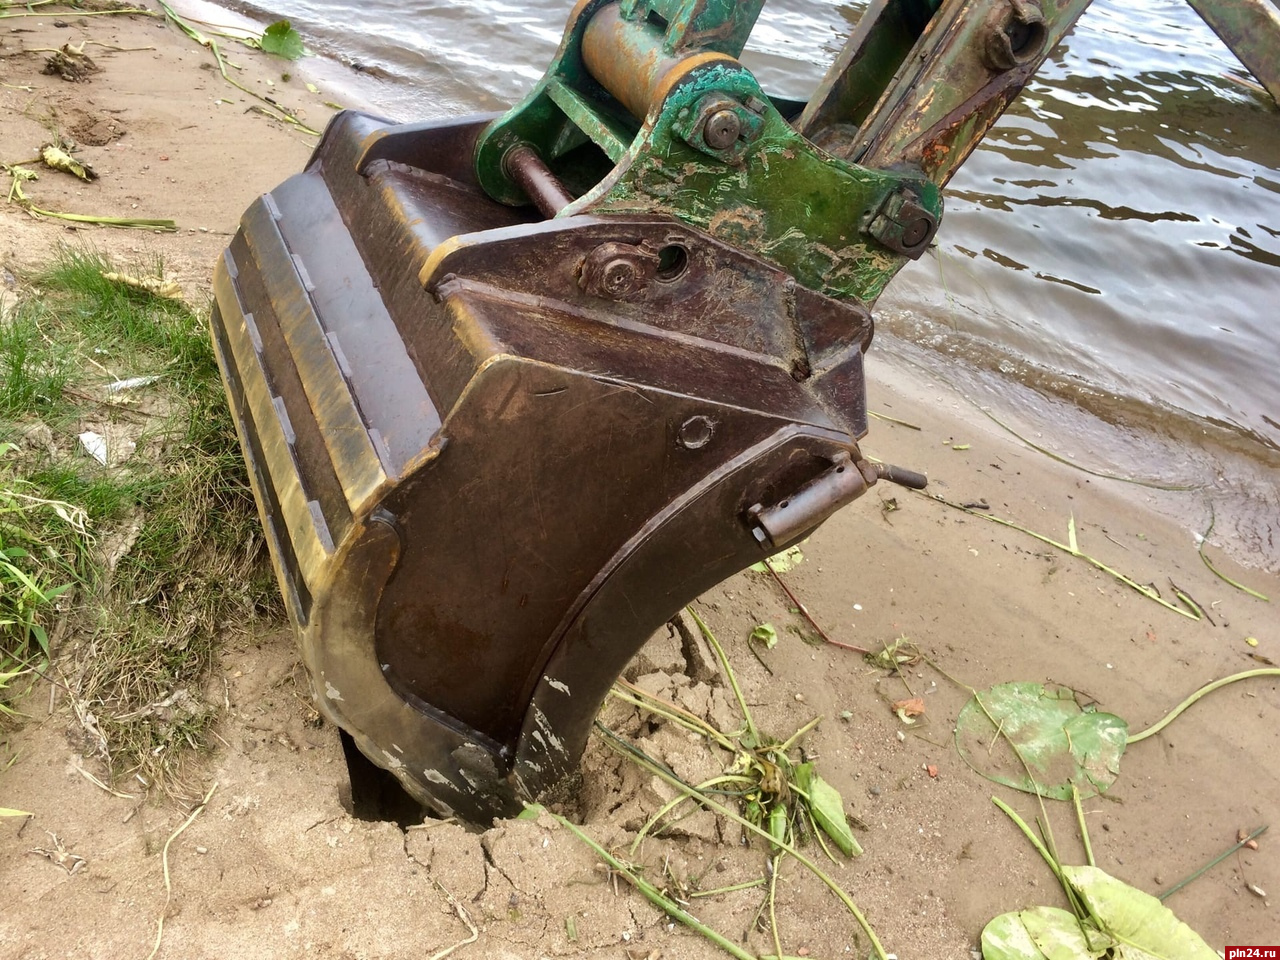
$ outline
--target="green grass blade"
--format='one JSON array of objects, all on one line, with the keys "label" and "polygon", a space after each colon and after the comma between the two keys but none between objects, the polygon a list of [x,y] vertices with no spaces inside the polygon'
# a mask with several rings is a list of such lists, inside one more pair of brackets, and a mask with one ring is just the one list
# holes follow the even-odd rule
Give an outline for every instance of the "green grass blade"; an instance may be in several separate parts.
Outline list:
[{"label": "green grass blade", "polygon": [[1255,598],[1270,603],[1269,597],[1238,582],[1218,570],[1209,559],[1205,552],[1205,546],[1216,522],[1216,516],[1210,503],[1211,520],[1208,528],[1200,539],[1198,550],[1199,555],[1204,564],[1214,575],[1231,586]]},{"label": "green grass blade", "polygon": [[609,852],[581,829],[566,818],[536,805],[529,805],[527,809],[550,816],[592,850],[605,862],[665,913],[703,936],[738,960],[759,960],[756,956],[695,918],[672,899],[666,896],[655,886]]},{"label": "green grass blade", "polygon": [[749,733],[753,741],[752,746],[757,746],[761,743],[759,731],[754,722],[739,684],[723,648],[693,607],[688,605],[687,609],[707,641],[711,646],[716,655],[718,660],[730,683],[743,715]]},{"label": "green grass blade", "polygon": [[[810,859],[789,843],[777,840],[766,830],[752,823],[708,796],[699,794],[697,798],[702,805],[737,823],[743,828],[795,858],[818,879],[843,903],[870,941],[876,957],[880,960],[887,960],[889,956],[868,920],[849,895],[827,874]],[[657,764],[637,758],[636,751],[624,749],[632,746],[597,720],[595,727],[604,734],[607,743],[631,757],[651,772],[678,788],[691,788],[668,770]]]}]

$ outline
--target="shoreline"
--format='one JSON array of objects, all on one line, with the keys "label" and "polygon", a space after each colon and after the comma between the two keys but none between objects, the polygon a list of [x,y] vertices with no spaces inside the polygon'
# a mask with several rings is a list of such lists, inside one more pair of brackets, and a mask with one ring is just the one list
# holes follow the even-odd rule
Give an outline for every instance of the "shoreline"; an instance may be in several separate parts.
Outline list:
[{"label": "shoreline", "polygon": [[[1242,329],[1250,330],[1251,356],[1274,354],[1274,337],[1260,337],[1255,322],[1268,315],[1264,291],[1275,283],[1268,273],[1236,276],[1229,261],[1203,274],[1204,262],[1193,257],[1186,266],[1197,279],[1196,291],[1221,284],[1221,327],[1211,335],[1199,325],[1188,336],[1209,337],[1198,357],[1185,342],[1166,355],[1166,341],[1177,333],[1157,318],[1176,310],[1167,301],[1148,309],[1123,286],[1113,291],[1106,266],[1075,258],[1076,251],[1058,249],[1059,266],[1082,281],[1094,270],[1107,294],[1079,299],[1070,310],[1052,291],[1072,288],[1054,283],[1052,272],[1042,279],[1049,285],[1039,321],[1035,289],[1026,289],[1027,272],[1015,269],[1018,251],[996,247],[1013,256],[1002,273],[983,272],[979,264],[992,261],[975,250],[997,241],[979,222],[1001,232],[1009,226],[998,210],[975,211],[975,179],[1003,183],[1014,174],[995,163],[992,154],[1017,150],[1018,133],[1041,108],[1015,108],[972,160],[973,174],[952,185],[954,197],[940,241],[927,258],[905,270],[876,308],[880,327],[957,358],[970,367],[1010,377],[1089,408],[1113,423],[1131,423],[1201,441],[1203,427],[1227,450],[1234,449],[1274,468],[1280,467],[1280,439],[1273,409],[1280,400],[1280,385],[1237,356],[1235,366],[1226,364],[1233,336]],[[422,118],[500,108],[523,92],[519,85],[501,84],[503,102],[495,101],[493,70],[473,64],[467,54],[475,47],[503,59],[490,45],[505,33],[461,8],[434,10],[419,22],[405,22],[406,34],[379,45],[376,29],[353,22],[349,36],[336,23],[346,7],[239,1],[231,5],[251,17],[271,19],[270,9],[294,12],[328,55],[312,62],[345,89],[364,92],[384,115]],[[1203,102],[1169,103],[1163,120],[1196,129],[1205,109],[1211,109],[1199,139],[1234,144],[1233,129],[1241,140],[1229,153],[1247,155],[1267,182],[1275,182],[1274,152],[1266,118],[1275,107],[1269,102],[1235,103],[1233,92],[1218,91],[1222,116]],[[545,48],[547,30],[560,26],[555,2],[530,7],[530,29],[539,33],[537,50],[511,50],[508,65],[526,78],[538,75],[551,50]],[[1204,74],[1216,57],[1237,64],[1226,48],[1206,36],[1193,49],[1208,48],[1189,70],[1188,80],[1213,86],[1218,73]],[[1127,147],[1130,161],[1163,151],[1158,142],[1143,139],[1163,117],[1155,112],[1126,135],[1139,139]],[[1098,130],[1076,123],[1063,138],[1062,148],[1087,171],[1090,151],[1083,146]],[[1137,319],[1137,330],[1150,323],[1150,339],[1140,338],[1134,329],[1108,340],[1107,331],[1116,325],[1117,297]],[[1105,223],[1078,224],[1081,245],[1101,242],[1113,257],[1117,254]],[[1071,314],[1094,316],[1087,324],[1106,344],[1093,359],[1081,359],[1093,346],[1069,320]],[[1149,209],[1141,203],[1132,213],[1136,220],[1161,216],[1162,203],[1176,207],[1176,198],[1163,194]],[[1086,16],[1074,40],[1086,45],[1099,43],[1094,17]],[[1144,270],[1140,248],[1122,251],[1135,254],[1134,275],[1160,276],[1158,264],[1147,259]],[[453,25],[470,35],[460,40],[433,39],[436,24]],[[1212,212],[1195,205],[1180,219],[1218,222]],[[789,71],[753,61],[776,85]],[[1244,212],[1230,207],[1218,213],[1227,221],[1248,225]],[[1019,202],[996,186],[983,203]],[[1191,192],[1223,185],[1203,176],[1188,183]],[[1142,194],[1141,166],[1126,175],[1132,188]],[[1061,201],[1071,190],[1048,188],[1044,202]],[[1238,282],[1263,290],[1233,298],[1233,286]],[[777,11],[804,14],[804,5],[782,1]],[[344,68],[360,57],[371,69],[367,74]],[[1071,328],[1061,343],[1048,318]],[[762,17],[765,32],[776,32],[778,23],[770,23],[771,3]],[[808,71],[812,64],[786,61],[791,73]],[[457,86],[482,82],[470,100]],[[1155,283],[1155,287],[1187,291],[1175,280]],[[1181,262],[1175,250],[1157,242],[1155,248]],[[1085,175],[1093,187],[1107,191],[1094,172]],[[1219,316],[1218,312],[1199,301],[1198,313]],[[1087,208],[1095,197],[1085,192],[1076,199]],[[370,16],[385,17],[387,9],[374,5]],[[1045,269],[1048,252],[1040,249],[1038,266]],[[1087,66],[1068,54],[1076,72]],[[1110,117],[1091,114],[1105,128]],[[1086,68],[1078,79],[1087,86],[1090,73]],[[431,60],[431,49],[439,50],[441,62]],[[1104,192],[1113,206],[1124,202]],[[1032,316],[1020,321],[1018,311],[1029,311]],[[1194,27],[1205,28],[1188,10]],[[969,254],[979,259],[965,267]],[[1224,157],[1224,175],[1232,168]],[[1116,353],[1129,358],[1109,361]],[[1068,92],[1050,83],[1059,95]],[[1060,228],[1055,214],[1045,213]],[[1052,108],[1044,119],[1053,121]]]},{"label": "shoreline", "polygon": [[[920,429],[874,419],[866,452],[930,475],[931,491],[957,503],[986,502],[992,515],[1061,541],[1072,517],[1084,552],[1171,597],[1170,581],[1213,614],[1213,624],[1177,616],[1076,558],[1018,531],[883,484],[837,515],[804,544],[805,561],[785,576],[792,588],[835,639],[875,648],[905,634],[969,684],[1056,679],[1143,728],[1203,682],[1245,669],[1260,655],[1280,663],[1275,607],[1230,588],[1200,562],[1195,537],[1216,505],[1212,563],[1280,603],[1280,543],[1268,539],[1277,505],[1252,528],[1247,506],[1227,510],[1222,474],[1239,468],[1217,454],[1114,426],[1098,434],[1071,405],[987,387],[958,366],[921,365],[917,347],[885,337],[873,344],[868,360],[870,409]],[[219,797],[174,847],[173,899],[160,956],[406,956],[432,952],[467,935],[425,878],[436,877],[482,919],[480,944],[457,956],[622,956],[637,943],[691,959],[720,955],[627,892],[615,898],[569,841],[540,823],[501,825],[482,838],[450,823],[404,835],[393,824],[356,821],[341,808],[342,757],[333,729],[312,726],[292,638],[283,629],[227,646],[206,694],[227,708],[212,752],[194,759]],[[122,264],[161,257],[195,304],[207,299],[212,265],[250,201],[304,166],[314,140],[252,111],[252,100],[221,80],[208,52],[162,21],[62,12],[0,23],[0,138],[7,162],[25,158],[57,129],[76,138],[102,178],[89,185],[49,171],[27,192],[48,210],[177,219],[178,233],[69,228],[4,205],[0,258],[17,275],[43,262],[58,243],[88,242]],[[835,648],[806,646],[788,629],[796,620],[770,581],[748,572],[709,591],[699,604],[731,652],[760,724],[783,732],[821,712],[827,718],[809,743],[867,831],[859,835],[867,855],[836,870],[892,951],[920,958],[966,956],[983,924],[998,912],[1057,900],[1051,877],[988,799],[995,788],[959,761],[948,735],[966,696],[923,670],[903,678],[929,705],[923,728],[904,728],[881,699],[903,696],[900,681]],[[0,959],[84,954],[117,957],[147,950],[166,903],[156,852],[189,811],[107,795],[74,768],[103,776],[66,743],[65,718],[58,712],[9,736],[22,751],[0,778],[0,805],[37,812],[31,831],[0,819],[0,870],[17,893],[0,921]],[[1260,681],[1222,692],[1125,756],[1115,802],[1086,802],[1101,867],[1146,890],[1165,888],[1230,844],[1237,830],[1280,821],[1280,683]],[[1280,862],[1268,844],[1223,865],[1169,903],[1210,944],[1265,943],[1275,930],[1274,908],[1245,888],[1280,889]],[[332,113],[323,79],[309,92],[306,68],[229,44],[242,83],[275,96],[317,129]],[[587,756],[592,782],[578,811],[599,840],[623,837],[623,812],[643,806],[646,784],[620,774],[596,745]],[[1121,473],[1126,464],[1173,463],[1204,488],[1172,492],[1090,476],[1023,445],[983,413],[984,405],[1026,438],[1065,456],[1086,455]],[[788,883],[779,918],[816,955],[841,956],[849,943],[827,904],[797,876]],[[91,53],[102,70],[82,85],[39,74],[44,55],[14,53],[87,39],[153,51]],[[661,842],[692,872],[724,859],[728,876],[752,856],[714,833]],[[56,832],[89,866],[74,876],[29,852],[46,830]],[[760,622],[779,625],[770,675],[746,652],[745,636]],[[1078,856],[1068,805],[1049,808],[1069,861]],[[705,907],[729,931],[747,923],[732,900]],[[582,940],[567,938],[564,917],[573,914]],[[591,885],[554,893],[580,872]],[[1077,436],[1089,437],[1090,450],[1071,450]]]},{"label": "shoreline", "polygon": [[[1009,362],[978,344],[940,343],[926,330],[914,329],[890,289],[871,355],[892,355],[917,364],[1024,436],[1088,470],[1153,482],[1201,488],[1218,502],[1214,542],[1236,562],[1269,573],[1280,572],[1280,492],[1273,479],[1280,466],[1280,454],[1248,434],[1196,419],[1184,411],[1114,396],[1050,371],[1025,366],[1017,379],[1003,369]],[[75,212],[176,217],[179,237],[153,241],[204,294],[219,246],[211,238],[232,236],[240,214],[253,199],[303,167],[317,139],[250,113],[255,129],[242,124],[239,112],[261,106],[216,75],[210,53],[159,20],[170,47],[157,68],[183,74],[193,61],[200,72],[191,96],[176,88],[169,93],[187,112],[206,107],[198,125],[182,124],[178,131],[199,128],[209,149],[226,142],[234,146],[226,160],[183,156],[148,130],[150,141],[135,161],[127,135],[100,149],[86,143],[85,156],[99,166],[121,161],[113,186],[131,203]],[[317,130],[333,115],[333,100],[377,113],[362,97],[366,87],[382,83],[323,56],[288,62],[222,39],[223,56],[244,68],[230,71],[251,89],[277,100]],[[210,36],[220,26],[252,32],[263,27],[246,16],[204,0],[180,0],[177,11]],[[109,191],[107,184],[80,185],[58,174],[28,189],[36,197],[50,197],[50,203],[78,201]],[[94,243],[131,255],[150,249],[135,232],[94,230]],[[1208,529],[1207,509],[1187,505],[1174,511],[1193,539]],[[128,110],[146,98],[145,82],[129,82]],[[48,134],[37,124],[27,123],[25,132],[33,145]],[[3,255],[22,264],[24,243],[11,243]],[[85,22],[99,32],[121,17],[105,17]],[[122,66],[144,53],[108,53]],[[63,84],[91,97],[95,85],[91,84]],[[118,182],[120,173],[135,177],[127,191]],[[246,132],[252,128],[256,150],[245,149]],[[1047,437],[1036,425],[1044,420],[1055,428]],[[107,123],[121,108],[113,104],[106,113]],[[146,154],[169,158],[148,164]],[[169,184],[148,182],[158,174]],[[233,165],[237,175],[227,176],[226,165]],[[920,338],[935,346],[920,348]]]}]

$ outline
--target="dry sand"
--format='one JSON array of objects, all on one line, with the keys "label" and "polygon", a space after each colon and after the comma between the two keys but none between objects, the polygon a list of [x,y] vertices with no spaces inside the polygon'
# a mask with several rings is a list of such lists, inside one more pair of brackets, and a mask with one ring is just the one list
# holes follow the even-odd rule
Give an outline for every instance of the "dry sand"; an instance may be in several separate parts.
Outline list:
[{"label": "dry sand", "polygon": [[[0,820],[0,958],[148,957],[161,913],[167,917],[158,957],[428,957],[470,936],[448,893],[478,925],[478,938],[453,957],[712,957],[720,953],[608,876],[588,850],[549,820],[503,823],[482,834],[448,822],[410,830],[352,819],[341,804],[346,772],[335,731],[316,722],[290,635],[278,627],[250,640],[231,638],[207,693],[227,705],[213,749],[193,762],[193,781],[216,790],[207,808],[170,847],[171,899],[166,897],[161,850],[190,808],[136,796],[138,784],[124,780],[112,796],[82,774],[105,772],[78,754],[69,711],[38,690],[30,724],[6,735],[0,805],[35,811],[34,820]],[[1073,514],[1084,550],[1168,595],[1170,578],[1212,612],[1214,624],[1177,616],[1082,562],[1020,533],[901,490],[879,488],[825,525],[804,547],[805,561],[785,578],[834,639],[875,648],[905,634],[953,675],[976,687],[1014,679],[1066,683],[1142,729],[1202,683],[1280,657],[1277,609],[1226,586],[1201,564],[1190,522],[1205,526],[1216,466],[1202,452],[1157,445],[1173,476],[1192,474],[1210,485],[1191,492],[1165,492],[1085,475],[1026,447],[987,419],[958,392],[910,364],[911,348],[872,348],[871,406],[922,429],[875,422],[867,452],[930,473],[933,491],[1062,539]],[[726,644],[761,726],[784,737],[816,713],[827,717],[807,744],[862,823],[863,858],[831,869],[866,912],[887,948],[903,958],[968,958],[986,921],[1002,911],[1062,900],[1046,868],[989,798],[998,793],[1031,819],[1035,802],[978,777],[958,758],[949,733],[967,696],[925,665],[895,679],[844,649],[808,645],[786,627],[800,624],[771,580],[748,572],[711,591],[698,606]],[[46,12],[0,23],[0,161],[27,160],[54,130],[74,137],[102,177],[92,185],[50,173],[28,191],[43,207],[87,213],[177,218],[178,234],[67,228],[0,205],[0,256],[11,271],[46,260],[56,243],[87,243],[120,258],[162,256],[196,301],[206,296],[211,265],[250,200],[305,163],[312,140],[258,114],[212,70],[212,56],[158,20]],[[1269,678],[1230,686],[1156,736],[1131,748],[1110,797],[1084,804],[1100,866],[1144,890],[1159,891],[1228,847],[1239,829],[1280,822],[1280,686]],[[1170,906],[1215,947],[1280,941],[1276,907],[1245,884],[1280,897],[1280,858],[1270,835],[1170,899]],[[683,820],[675,836],[647,842],[638,857],[655,881],[719,887],[762,874],[764,855],[700,815]],[[600,841],[622,851],[659,791],[597,741],[586,755],[584,790],[567,811]],[[816,957],[863,956],[852,921],[830,895],[791,862],[777,888],[784,951]],[[728,708],[722,680],[692,685],[676,643],[657,637],[632,672],[715,718]],[[245,83],[299,109],[317,127],[330,112],[287,64],[235,47]],[[706,747],[613,706],[605,718],[690,775],[716,767]],[[1274,544],[1230,536],[1213,548],[1223,570],[1280,599]],[[88,46],[102,72],[77,85],[40,74],[45,54],[22,52],[87,39],[153,51],[115,52]],[[760,895],[749,891],[696,902],[695,913],[736,940],[750,923]],[[1072,411],[1033,406],[1002,412],[1058,450],[1072,448]],[[1084,859],[1069,804],[1048,809],[1064,861]],[[743,642],[753,626],[768,620],[781,628],[768,675]],[[927,706],[922,723],[905,728],[888,708],[909,687]],[[752,933],[749,949],[771,954],[768,936]]]}]

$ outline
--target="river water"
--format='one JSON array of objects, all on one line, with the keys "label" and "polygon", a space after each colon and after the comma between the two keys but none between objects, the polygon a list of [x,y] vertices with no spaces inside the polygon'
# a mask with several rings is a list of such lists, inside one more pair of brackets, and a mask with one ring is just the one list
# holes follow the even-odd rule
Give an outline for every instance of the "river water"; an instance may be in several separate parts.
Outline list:
[{"label": "river water", "polygon": [[[879,328],[1012,379],[1084,401],[1105,416],[1211,425],[1273,464],[1280,445],[1280,112],[1266,95],[1239,82],[1249,75],[1182,0],[1097,0],[951,184],[938,247],[900,274],[878,309]],[[356,94],[390,117],[413,119],[504,108],[536,82],[557,46],[570,0],[360,0],[259,0],[267,6],[239,6],[260,22],[287,16],[316,52],[365,70],[349,72]],[[865,4],[822,0],[770,0],[743,58],[770,92],[803,99],[816,85]]]}]

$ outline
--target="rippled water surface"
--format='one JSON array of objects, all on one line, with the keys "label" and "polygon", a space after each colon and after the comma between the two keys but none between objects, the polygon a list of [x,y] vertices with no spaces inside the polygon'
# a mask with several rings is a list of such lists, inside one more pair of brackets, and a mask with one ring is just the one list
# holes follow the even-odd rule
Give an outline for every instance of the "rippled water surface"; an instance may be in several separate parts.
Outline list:
[{"label": "rippled water surface", "polygon": [[[952,183],[938,248],[902,273],[882,302],[881,325],[987,367],[1152,408],[1171,407],[1230,428],[1261,448],[1280,449],[1280,113],[1266,96],[1238,81],[1249,76],[1182,0],[1098,0]],[[538,79],[557,46],[569,0],[447,2],[443,0],[270,0],[258,18],[289,17],[316,51],[362,66],[360,93],[388,115],[406,119],[498,109],[516,100]],[[771,92],[802,98],[816,85],[864,5],[823,0],[770,0],[744,58]]]}]

